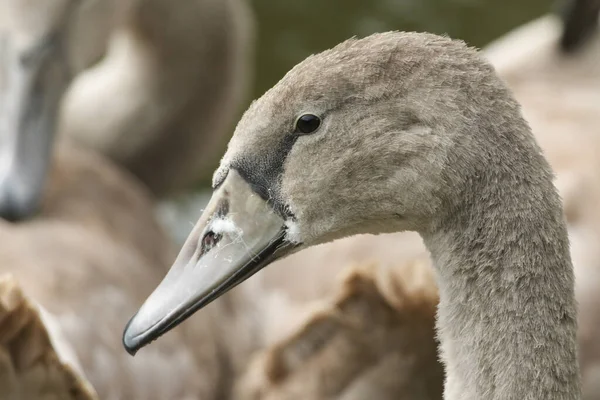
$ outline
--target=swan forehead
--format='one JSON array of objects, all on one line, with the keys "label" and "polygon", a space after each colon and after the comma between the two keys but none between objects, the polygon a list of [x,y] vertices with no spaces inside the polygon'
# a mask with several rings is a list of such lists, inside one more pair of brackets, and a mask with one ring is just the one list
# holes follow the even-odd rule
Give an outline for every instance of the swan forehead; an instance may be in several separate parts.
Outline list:
[{"label": "swan forehead", "polygon": [[[293,131],[295,119],[304,112],[319,114],[331,113],[350,103],[358,103],[362,107],[353,107],[352,113],[368,114],[372,111],[369,106],[381,100],[404,97],[407,93],[418,92],[435,97],[447,83],[459,79],[472,79],[470,75],[477,75],[481,62],[474,62],[475,51],[469,48],[462,42],[430,34],[418,33],[389,32],[358,39],[351,39],[331,49],[309,57],[294,67],[272,88],[250,106],[241,119],[230,142],[224,161],[236,158],[241,153],[250,153],[263,148],[280,148],[276,144]],[[424,99],[418,98],[419,104],[423,105]]]},{"label": "swan forehead", "polygon": [[[289,145],[282,145],[282,141],[293,131],[296,118],[303,112],[309,112],[321,115],[336,109],[349,102],[381,96],[385,91],[391,89],[390,85],[376,84],[382,82],[385,74],[382,72],[398,44],[399,34],[388,33],[372,36],[361,40],[351,39],[330,50],[309,57],[291,70],[271,89],[260,98],[252,103],[239,122],[223,159],[223,166],[227,165],[233,160],[245,158],[252,154],[269,155],[273,158],[278,151],[289,151]],[[283,158],[286,154],[280,154],[276,157]]]},{"label": "swan forehead", "polygon": [[[352,99],[375,99],[388,92],[392,92],[403,86],[402,77],[411,73],[415,65],[423,64],[431,55],[420,50],[425,49],[422,36],[430,37],[424,34],[388,32],[381,34],[376,34],[363,39],[350,39],[329,50],[310,56],[290,70],[277,84],[251,105],[241,120],[234,136],[236,140],[248,130],[256,135],[260,131],[261,123],[286,120],[290,115],[295,115],[304,108],[312,107],[326,111]],[[436,37],[445,43],[453,43],[448,39]]]}]

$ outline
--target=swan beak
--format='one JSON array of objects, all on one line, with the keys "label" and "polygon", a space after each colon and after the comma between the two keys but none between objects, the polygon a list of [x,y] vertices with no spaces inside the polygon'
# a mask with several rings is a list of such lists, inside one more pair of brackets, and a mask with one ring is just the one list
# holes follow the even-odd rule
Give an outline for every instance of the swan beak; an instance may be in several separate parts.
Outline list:
[{"label": "swan beak", "polygon": [[195,312],[245,280],[276,259],[288,253],[295,246],[285,240],[285,221],[269,204],[253,191],[251,186],[232,168],[222,184],[215,191],[203,214],[187,239],[173,265],[164,279],[128,323],[123,334],[123,345],[132,356],[141,348],[175,327]]},{"label": "swan beak", "polygon": [[59,34],[51,34],[39,39],[25,49],[19,47],[20,43],[8,36],[0,36],[0,218],[15,220],[26,218],[35,212],[38,206],[48,169],[60,101],[69,81],[67,63],[62,51]]}]

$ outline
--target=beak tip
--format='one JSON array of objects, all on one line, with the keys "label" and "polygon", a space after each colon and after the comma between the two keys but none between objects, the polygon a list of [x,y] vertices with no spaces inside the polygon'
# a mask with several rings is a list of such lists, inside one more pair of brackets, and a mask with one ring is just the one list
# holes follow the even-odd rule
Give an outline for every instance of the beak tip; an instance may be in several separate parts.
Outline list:
[{"label": "beak tip", "polygon": [[132,334],[129,329],[132,322],[135,318],[135,316],[133,316],[126,325],[123,333],[122,342],[125,349],[131,356],[135,356],[135,355],[140,348],[144,346],[144,344],[139,335]]},{"label": "beak tip", "polygon": [[135,345],[137,344],[128,343],[127,337],[124,334],[123,340],[123,344],[125,349],[129,355],[134,356],[136,356],[135,355],[141,346]]},{"label": "beak tip", "polygon": [[13,222],[17,222],[26,219],[31,216],[36,212],[38,204],[38,198],[31,198],[19,199],[10,186],[4,182],[4,184],[0,183],[0,218]]}]

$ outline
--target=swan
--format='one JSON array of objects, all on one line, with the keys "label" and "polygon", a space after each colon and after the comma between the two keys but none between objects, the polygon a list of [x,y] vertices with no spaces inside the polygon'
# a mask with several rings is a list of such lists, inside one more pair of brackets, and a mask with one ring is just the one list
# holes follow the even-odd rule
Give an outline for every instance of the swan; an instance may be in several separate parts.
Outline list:
[{"label": "swan", "polygon": [[246,90],[249,61],[252,53],[252,22],[244,0],[185,0],[174,7],[166,1],[101,1],[49,0],[42,6],[27,1],[7,0],[0,5],[0,59],[5,67],[0,75],[0,141],[0,201],[5,209],[0,211],[2,217],[17,220],[27,218],[38,209],[50,158],[53,135],[66,138],[100,152],[130,171],[148,187],[155,196],[162,197],[182,190],[202,177],[203,171],[217,163],[216,150],[224,147],[228,129]]},{"label": "swan", "polygon": [[[599,215],[597,205],[600,200],[597,156],[599,149],[598,130],[600,71],[597,67],[600,54],[600,36],[590,28],[582,29],[578,37],[569,32],[569,27],[582,28],[580,21],[574,21],[576,13],[563,22],[553,15],[544,16],[522,26],[499,38],[483,49],[483,55],[488,59],[522,105],[523,113],[557,176],[555,183],[563,199],[575,273],[575,294],[579,306],[578,319],[579,362],[582,376],[583,400],[600,400],[600,351],[599,330],[600,288]],[[422,268],[430,267],[420,253],[424,248],[417,235],[405,233],[378,236],[359,235],[308,249],[276,262],[261,275],[269,291],[280,285],[292,302],[305,302],[322,297],[335,286],[334,277],[352,263],[376,262],[379,268],[397,269],[399,260],[422,261]],[[298,330],[261,351],[240,392],[240,396],[248,392],[254,395],[254,399],[289,398],[300,395],[296,385],[301,377],[305,382],[332,379],[362,359],[348,360],[339,366],[323,356],[327,350],[316,349],[289,373],[282,378],[272,375],[271,357],[314,341],[309,332]],[[402,387],[397,387],[393,395],[423,398]],[[412,368],[395,369],[395,377],[412,376]],[[312,398],[326,398],[330,394],[325,386]],[[338,398],[351,395],[351,385]],[[581,2],[574,2],[570,9],[582,8]],[[335,336],[323,346],[333,346]],[[369,382],[371,388],[379,387],[378,382]],[[383,376],[391,373],[388,369],[379,372]],[[295,284],[285,285],[286,278]],[[312,321],[308,316],[305,321],[309,325]]]},{"label": "swan", "polygon": [[[600,151],[599,121],[600,109],[600,71],[597,66],[600,59],[600,35],[571,36],[568,41],[578,46],[565,52],[561,44],[566,41],[567,31],[562,26],[581,26],[571,19],[564,22],[554,15],[548,15],[532,21],[495,40],[483,49],[483,55],[490,61],[522,106],[523,113],[556,174],[556,184],[563,200],[569,234],[576,281],[575,291],[579,309],[578,315],[579,325],[578,339],[584,399],[600,399],[600,344],[599,338],[600,280],[600,216],[597,205],[600,200],[597,155]],[[307,301],[321,296],[331,290],[333,279],[340,270],[353,263],[375,262],[385,266],[393,266],[397,260],[415,257],[423,246],[414,235],[404,233],[375,236],[358,235],[321,246],[317,246],[275,262],[272,268],[262,274],[268,287],[279,285],[287,278],[294,282],[286,291],[294,301]]]},{"label": "swan", "polygon": [[[578,307],[579,328],[578,332],[579,360],[582,377],[583,399],[600,399],[600,329],[599,311],[600,307],[600,254],[597,243],[600,239],[600,216],[597,205],[600,199],[597,156],[600,144],[598,127],[600,111],[600,71],[597,67],[600,56],[600,35],[590,27],[580,30],[576,36],[568,27],[582,29],[580,18],[587,15],[568,13],[565,22],[551,14],[532,21],[495,40],[483,49],[483,55],[490,61],[522,106],[523,113],[557,176],[555,183],[563,200],[575,273],[575,290]],[[352,263],[376,262],[379,267],[395,268],[399,260],[418,260],[424,247],[417,235],[405,233],[375,236],[358,235],[321,246],[316,246],[273,263],[272,267],[262,273],[268,291],[280,286],[294,302],[305,302],[322,297],[335,286],[335,276]],[[260,391],[262,399],[281,392],[281,382],[268,380],[268,364],[262,363],[258,368],[266,377],[260,381],[252,380],[252,393]],[[575,1],[568,9],[575,10],[587,7],[584,1]],[[276,352],[280,348],[275,343],[262,353]],[[327,376],[336,376],[336,368],[329,368]],[[315,377],[326,375],[313,369]],[[586,19],[588,23],[597,24],[597,20]],[[285,285],[285,278],[294,283]],[[402,395],[405,391],[399,390],[397,396]],[[290,382],[297,378],[291,375]]]},{"label": "swan", "polygon": [[297,64],[280,82],[250,106],[242,117],[213,178],[214,194],[165,278],[126,325],[123,336],[124,347],[132,354],[174,327],[201,308],[277,259],[311,246],[360,233],[386,233],[409,230],[419,232],[432,257],[440,293],[437,328],[447,374],[444,390],[445,399],[581,399],[576,339],[577,329],[573,271],[561,202],[552,181],[551,170],[509,90],[480,55],[459,41],[426,33],[388,32],[346,42]]}]

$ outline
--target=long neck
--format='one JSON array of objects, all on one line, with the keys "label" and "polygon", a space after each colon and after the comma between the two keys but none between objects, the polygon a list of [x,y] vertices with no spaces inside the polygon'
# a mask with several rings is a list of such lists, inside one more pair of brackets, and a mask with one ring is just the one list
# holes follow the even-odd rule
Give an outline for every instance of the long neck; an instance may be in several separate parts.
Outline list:
[{"label": "long neck", "polygon": [[542,165],[547,172],[539,179],[514,173],[502,176],[476,176],[469,187],[464,203],[431,233],[422,235],[432,255],[439,282],[440,294],[438,326],[443,358],[447,367],[446,400],[474,400],[478,399],[501,400],[578,400],[580,396],[576,341],[576,307],[574,299],[574,279],[566,230],[558,197],[552,185],[549,169]]},{"label": "long neck", "polygon": [[32,50],[29,58],[25,57],[26,53],[18,51],[14,43],[7,42],[6,51],[6,90],[0,97],[0,217],[15,220],[27,217],[35,212],[41,199],[42,191],[45,182],[51,154],[59,102],[69,80],[67,69],[61,57],[62,53],[58,40],[51,36],[48,40]]}]

